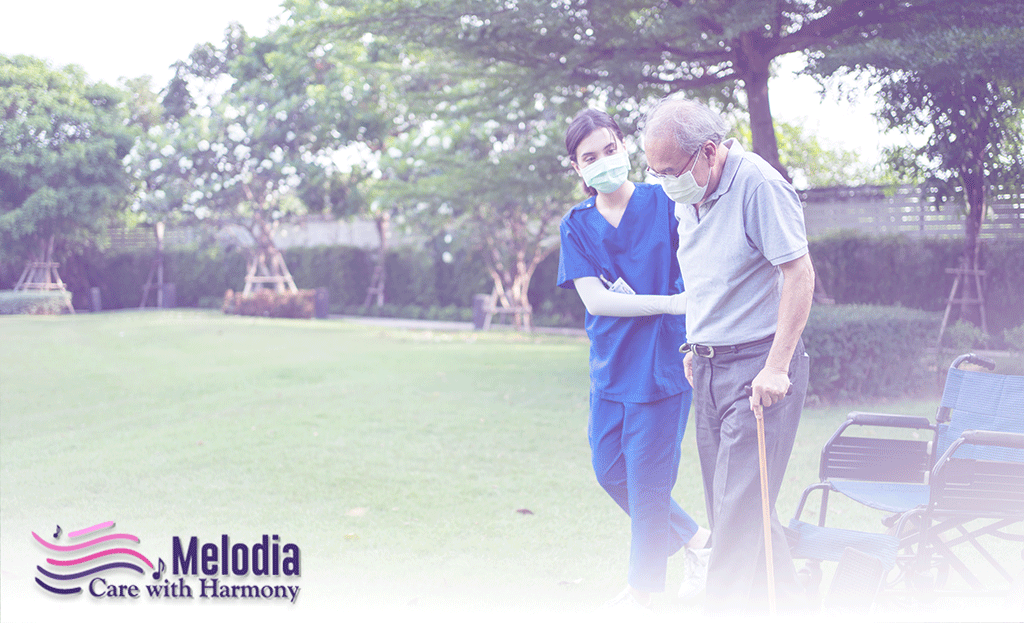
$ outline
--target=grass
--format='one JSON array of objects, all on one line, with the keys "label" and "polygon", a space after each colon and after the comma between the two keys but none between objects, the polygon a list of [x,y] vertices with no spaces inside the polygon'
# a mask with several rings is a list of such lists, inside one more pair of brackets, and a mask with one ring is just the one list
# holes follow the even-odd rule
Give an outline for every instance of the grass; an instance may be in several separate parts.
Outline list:
[{"label": "grass", "polygon": [[[113,519],[121,529],[140,535],[142,549],[170,563],[171,536],[218,543],[222,533],[250,546],[268,532],[302,548],[302,607],[326,610],[416,608],[573,612],[589,610],[624,586],[629,522],[598,487],[591,472],[585,434],[588,396],[587,343],[581,338],[493,332],[454,333],[375,328],[338,321],[303,321],[234,317],[212,312],[173,310],[65,316],[0,317],[0,511],[4,604],[17,604],[29,590],[40,550],[31,543],[30,532],[46,533],[57,523],[69,530]],[[778,508],[784,522],[793,514],[801,489],[816,479],[819,449],[853,405],[806,409]],[[675,497],[700,523],[707,523],[692,431],[688,432]],[[854,408],[932,416],[938,397]],[[671,599],[683,571],[681,557],[670,562],[670,590],[656,604],[662,611],[689,612],[694,608]],[[839,507],[852,523],[876,531],[877,515]]]}]

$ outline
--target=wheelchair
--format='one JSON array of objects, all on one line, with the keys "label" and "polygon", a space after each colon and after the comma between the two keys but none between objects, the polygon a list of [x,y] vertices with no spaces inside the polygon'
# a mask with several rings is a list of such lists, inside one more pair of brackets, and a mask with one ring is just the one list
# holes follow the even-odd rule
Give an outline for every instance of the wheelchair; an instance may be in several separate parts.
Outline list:
[{"label": "wheelchair", "polygon": [[[793,557],[808,561],[798,573],[811,594],[819,591],[822,561],[838,562],[828,598],[839,609],[867,611],[878,599],[894,603],[934,603],[939,596],[983,593],[999,595],[1024,609],[1024,378],[961,368],[967,362],[993,371],[994,363],[971,353],[957,357],[949,368],[941,401],[934,423],[925,417],[853,412],[824,445],[819,464],[819,481],[805,488],[787,532]],[[839,494],[881,514],[882,529],[877,533],[834,526],[836,513],[830,514],[830,495]],[[816,523],[801,521],[805,509],[816,494],[819,498]]]}]

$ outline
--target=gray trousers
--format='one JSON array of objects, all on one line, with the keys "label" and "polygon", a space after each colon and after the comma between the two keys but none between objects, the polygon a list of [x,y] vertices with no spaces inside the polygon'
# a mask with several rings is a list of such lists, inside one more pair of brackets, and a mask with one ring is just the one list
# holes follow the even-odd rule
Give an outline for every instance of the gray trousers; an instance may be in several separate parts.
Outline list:
[{"label": "gray trousers", "polygon": [[[767,612],[767,583],[756,420],[744,391],[765,364],[771,344],[764,344],[710,359],[693,356],[693,414],[696,425],[696,439],[702,470],[707,511],[712,535],[712,549],[707,578],[707,609],[713,612],[730,611]],[[807,389],[808,359],[801,339],[789,367],[792,393],[776,404],[764,409],[765,435],[777,604],[780,610],[800,609],[802,598],[787,540],[775,511],[775,505],[792,449]]]}]

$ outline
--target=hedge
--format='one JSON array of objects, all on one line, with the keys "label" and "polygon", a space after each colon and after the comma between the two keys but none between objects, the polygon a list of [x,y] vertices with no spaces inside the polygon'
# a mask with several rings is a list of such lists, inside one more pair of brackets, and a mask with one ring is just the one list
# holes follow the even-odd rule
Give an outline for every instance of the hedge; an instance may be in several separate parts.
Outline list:
[{"label": "hedge", "polygon": [[934,372],[929,372],[928,349],[933,346],[942,314],[898,307],[855,305],[814,306],[803,334],[804,345],[811,361],[808,394],[826,400],[913,395],[935,379]]},{"label": "hedge", "polygon": [[[943,312],[955,277],[946,273],[946,269],[956,267],[963,252],[963,241],[959,239],[914,239],[901,236],[880,237],[846,233],[811,241],[810,251],[819,284],[827,295],[842,304],[895,305],[928,311]],[[1024,240],[983,240],[981,250],[981,262],[987,272],[985,282],[986,319],[990,335],[988,347],[1003,347],[1005,331],[1024,324]],[[951,315],[951,323],[959,319],[958,306]],[[972,314],[967,320],[978,324],[977,314]]]},{"label": "hedge", "polygon": [[[839,234],[812,241],[810,249],[818,280],[826,294],[841,304],[891,305],[940,312],[944,309],[953,278],[944,269],[956,266],[962,250],[962,239],[914,239],[896,236],[873,237],[862,234]],[[453,251],[450,263],[442,260],[446,245],[429,241],[420,248],[403,247],[388,253],[385,301],[396,309],[471,308],[474,294],[492,290],[481,255],[468,251]],[[101,253],[94,250],[61,259],[60,274],[72,292],[75,308],[90,308],[90,287],[100,288],[103,309],[136,308],[152,266],[152,250]],[[299,288],[328,288],[331,313],[353,312],[364,303],[375,263],[375,251],[343,246],[288,248],[283,255]],[[220,307],[226,290],[243,289],[247,254],[242,250],[224,250],[214,245],[197,249],[172,250],[165,253],[165,281],[175,283],[176,303],[181,306]],[[985,284],[990,347],[1004,347],[1006,333],[1024,324],[1024,240],[985,240],[981,258],[988,273]],[[584,307],[574,291],[556,287],[558,253],[556,249],[539,266],[528,290],[537,325],[583,327]],[[10,262],[0,266],[0,288],[12,288],[23,267]]]}]

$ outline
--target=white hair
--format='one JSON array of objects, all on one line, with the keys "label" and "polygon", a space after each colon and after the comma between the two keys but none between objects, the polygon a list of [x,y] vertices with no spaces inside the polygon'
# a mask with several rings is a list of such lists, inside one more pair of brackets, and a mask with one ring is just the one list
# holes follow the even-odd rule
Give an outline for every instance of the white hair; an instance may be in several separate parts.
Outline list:
[{"label": "white hair", "polygon": [[728,128],[721,116],[702,103],[694,100],[689,100],[676,96],[669,96],[660,100],[646,114],[642,125],[645,139],[655,133],[668,132],[683,153],[695,152],[701,145],[710,140],[717,145],[725,140]]}]

